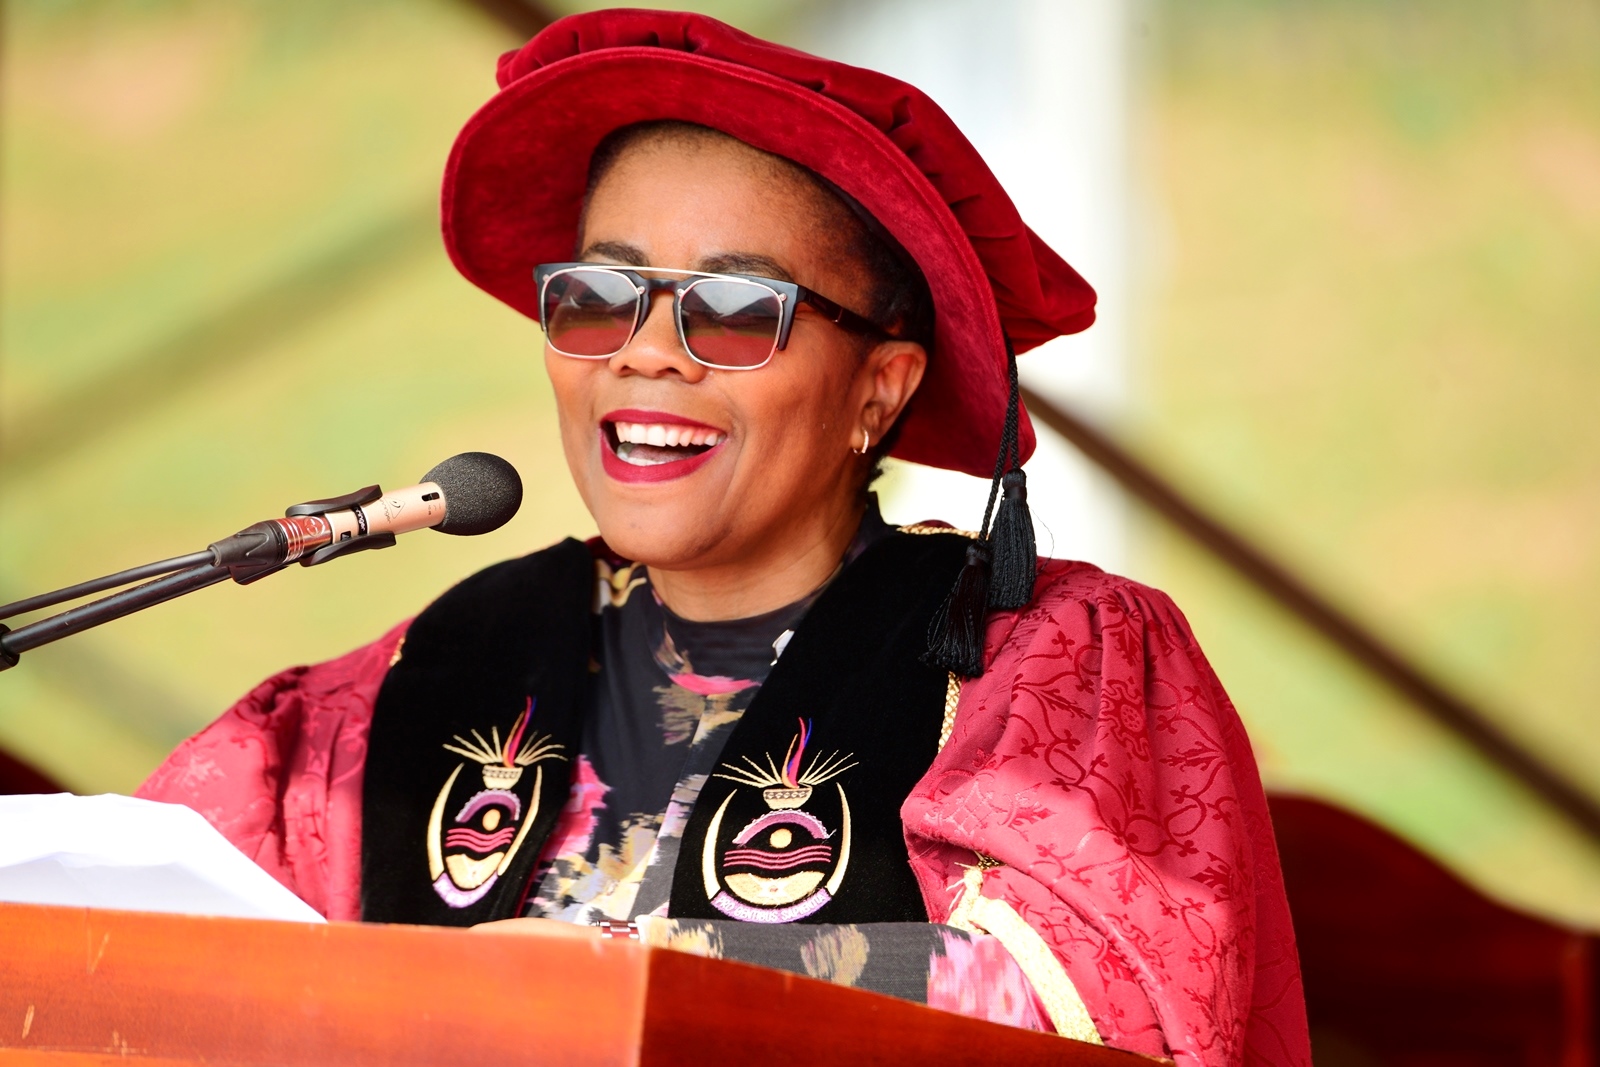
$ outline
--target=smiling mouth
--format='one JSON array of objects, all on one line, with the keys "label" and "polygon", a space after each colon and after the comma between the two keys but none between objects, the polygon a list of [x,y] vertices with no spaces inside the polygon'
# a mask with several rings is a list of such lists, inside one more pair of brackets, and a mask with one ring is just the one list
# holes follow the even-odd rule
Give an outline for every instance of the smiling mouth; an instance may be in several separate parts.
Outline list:
[{"label": "smiling mouth", "polygon": [[676,424],[617,422],[603,423],[606,438],[615,456],[623,462],[632,466],[647,467],[679,462],[705,453],[726,439],[726,433],[704,427]]}]

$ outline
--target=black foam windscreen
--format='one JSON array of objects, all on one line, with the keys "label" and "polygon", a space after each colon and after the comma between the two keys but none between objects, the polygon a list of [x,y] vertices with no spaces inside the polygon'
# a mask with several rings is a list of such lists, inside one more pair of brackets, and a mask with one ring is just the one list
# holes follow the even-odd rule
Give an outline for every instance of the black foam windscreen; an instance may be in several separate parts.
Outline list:
[{"label": "black foam windscreen", "polygon": [[495,530],[510,520],[520,508],[523,492],[521,479],[514,467],[504,459],[489,453],[467,452],[448,458],[427,472],[420,481],[436,483],[444,494],[447,517],[434,529],[451,535],[479,535]]}]

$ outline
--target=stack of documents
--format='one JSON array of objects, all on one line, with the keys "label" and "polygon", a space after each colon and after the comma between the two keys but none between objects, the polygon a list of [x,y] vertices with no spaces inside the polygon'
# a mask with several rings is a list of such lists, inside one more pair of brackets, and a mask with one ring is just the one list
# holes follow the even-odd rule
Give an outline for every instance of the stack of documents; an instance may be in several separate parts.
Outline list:
[{"label": "stack of documents", "polygon": [[69,794],[0,796],[0,901],[322,923],[321,916],[239,851],[197,813],[186,807],[113,795],[82,797]]}]

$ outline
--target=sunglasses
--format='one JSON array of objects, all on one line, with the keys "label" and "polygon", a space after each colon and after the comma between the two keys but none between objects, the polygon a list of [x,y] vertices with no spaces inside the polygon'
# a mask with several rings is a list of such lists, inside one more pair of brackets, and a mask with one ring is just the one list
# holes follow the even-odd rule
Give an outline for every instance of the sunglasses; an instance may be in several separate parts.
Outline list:
[{"label": "sunglasses", "polygon": [[[561,355],[601,360],[618,354],[631,340],[647,316],[652,292],[671,289],[676,328],[684,348],[696,362],[713,369],[751,370],[766,366],[775,351],[786,347],[798,304],[807,303],[840,328],[859,333],[890,336],[882,327],[830,300],[795,283],[755,276],[657,268],[632,269],[581,263],[558,263],[537,265],[534,275],[539,294],[540,321],[550,346]],[[644,272],[675,277],[646,277]]]}]

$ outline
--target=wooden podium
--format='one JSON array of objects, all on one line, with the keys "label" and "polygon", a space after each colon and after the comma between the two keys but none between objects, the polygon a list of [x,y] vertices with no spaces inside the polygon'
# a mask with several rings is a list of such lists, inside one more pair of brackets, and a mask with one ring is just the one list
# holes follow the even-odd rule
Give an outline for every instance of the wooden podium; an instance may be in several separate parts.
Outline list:
[{"label": "wooden podium", "polygon": [[767,1067],[875,1064],[1145,1067],[1156,1061],[1058,1037],[1018,1030],[784,973],[623,942],[483,934],[454,929],[338,923],[319,925],[23,905],[0,905],[0,1066],[59,1067],[138,1060],[148,1064],[345,1065],[721,1065]]}]

